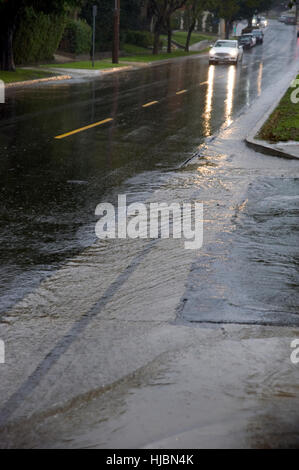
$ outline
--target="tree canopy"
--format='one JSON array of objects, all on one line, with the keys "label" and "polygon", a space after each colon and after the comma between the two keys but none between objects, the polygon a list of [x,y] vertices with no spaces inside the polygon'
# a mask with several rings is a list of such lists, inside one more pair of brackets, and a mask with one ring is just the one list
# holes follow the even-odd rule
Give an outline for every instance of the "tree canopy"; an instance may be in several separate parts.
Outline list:
[{"label": "tree canopy", "polygon": [[70,8],[82,5],[82,0],[4,0],[0,0],[0,69],[5,70],[15,70],[13,55],[13,37],[18,23],[22,14],[27,7],[32,7],[35,11],[39,12],[60,14],[64,14]]},{"label": "tree canopy", "polygon": [[[232,21],[244,18],[250,21],[255,14],[269,9],[278,0],[121,0],[121,8],[120,23],[121,31],[140,29],[148,29],[151,17],[154,30],[154,45],[153,52],[157,54],[160,43],[160,35],[162,31],[168,30],[168,48],[171,52],[171,17],[175,11],[184,7],[188,9],[189,20],[189,40],[196,23],[203,10],[210,10],[216,17],[225,19],[227,35]],[[0,0],[0,70],[14,70],[13,40],[16,29],[26,9],[31,8],[38,14],[54,15],[63,16],[72,11],[79,12],[81,17],[92,23],[91,11],[94,4],[98,5],[98,14],[96,24],[97,31],[96,36],[98,43],[98,50],[109,50],[112,39],[112,25],[114,0]],[[186,47],[188,51],[189,41],[187,41]]]}]

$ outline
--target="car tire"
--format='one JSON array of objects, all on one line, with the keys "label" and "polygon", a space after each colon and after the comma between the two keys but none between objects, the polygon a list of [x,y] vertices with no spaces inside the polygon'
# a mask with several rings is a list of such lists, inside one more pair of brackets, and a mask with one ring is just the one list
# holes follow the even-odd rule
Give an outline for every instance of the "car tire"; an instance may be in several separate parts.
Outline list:
[{"label": "car tire", "polygon": [[209,60],[209,65],[214,65],[215,62],[211,60]]}]

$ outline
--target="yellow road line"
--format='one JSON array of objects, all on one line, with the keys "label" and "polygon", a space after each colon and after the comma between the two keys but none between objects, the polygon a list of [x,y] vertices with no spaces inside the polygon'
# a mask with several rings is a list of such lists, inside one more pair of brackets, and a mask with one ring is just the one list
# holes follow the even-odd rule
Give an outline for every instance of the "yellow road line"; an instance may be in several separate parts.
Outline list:
[{"label": "yellow road line", "polygon": [[176,95],[179,95],[187,92],[186,88],[185,90],[181,90],[177,92],[176,91]]},{"label": "yellow road line", "polygon": [[103,120],[77,129],[57,136],[56,135],[55,139],[62,139],[64,138],[75,134],[86,130],[103,124],[113,121],[113,118],[108,118]]},{"label": "yellow road line", "polygon": [[206,82],[201,82],[200,85],[201,86],[209,83],[207,82],[209,81],[204,81]]},{"label": "yellow road line", "polygon": [[154,101],[147,103],[141,106],[144,108],[151,106],[158,103],[158,101]]}]

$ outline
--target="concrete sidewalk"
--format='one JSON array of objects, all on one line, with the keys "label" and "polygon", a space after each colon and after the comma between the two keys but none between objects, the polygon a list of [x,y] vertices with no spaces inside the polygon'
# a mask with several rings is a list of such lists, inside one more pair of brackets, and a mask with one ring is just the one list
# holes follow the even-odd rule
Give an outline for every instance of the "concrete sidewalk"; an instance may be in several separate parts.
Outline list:
[{"label": "concrete sidewalk", "polygon": [[114,73],[118,71],[123,71],[130,70],[134,67],[131,65],[127,65],[120,67],[116,67],[104,69],[88,69],[70,68],[66,67],[66,68],[47,67],[42,69],[48,72],[61,74],[63,75],[67,74],[71,76],[71,78],[92,78],[107,74],[108,73]]},{"label": "concrete sidewalk", "polygon": [[191,51],[201,51],[205,49],[211,44],[215,42],[215,39],[212,39],[212,38],[208,40],[201,41],[190,46],[189,49]]}]

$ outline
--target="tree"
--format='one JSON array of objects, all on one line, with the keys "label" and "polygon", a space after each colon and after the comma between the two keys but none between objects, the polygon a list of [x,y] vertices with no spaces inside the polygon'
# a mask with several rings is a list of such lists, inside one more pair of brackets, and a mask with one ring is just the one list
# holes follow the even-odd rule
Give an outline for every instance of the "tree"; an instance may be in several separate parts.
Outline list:
[{"label": "tree", "polygon": [[189,46],[192,33],[194,30],[196,23],[204,10],[209,10],[209,8],[211,8],[215,7],[215,1],[211,0],[188,0],[186,7],[187,10],[189,15],[189,19],[188,32],[186,41],[185,50],[187,52],[189,52]]},{"label": "tree", "polygon": [[158,54],[159,50],[160,36],[163,27],[167,27],[168,33],[168,51],[171,52],[171,36],[172,32],[171,27],[171,17],[173,13],[177,10],[181,8],[186,4],[187,0],[150,0],[150,8],[152,12],[155,17],[154,36],[154,41],[153,54]]},{"label": "tree", "polygon": [[218,8],[219,17],[224,19],[225,21],[225,35],[226,39],[229,39],[229,36],[230,30],[232,23],[237,17],[240,7],[240,5],[239,0],[218,0],[217,4]]},{"label": "tree", "polygon": [[[115,3],[114,0],[85,0],[80,16],[86,20],[91,27],[93,21],[92,14],[92,6],[96,4],[98,12],[96,19],[96,51],[107,51],[111,50],[113,39],[113,11]],[[126,39],[126,32],[133,30],[145,30],[149,29],[150,20],[148,16],[148,5],[149,0],[121,0],[120,3],[121,7],[120,22],[120,43],[122,44]]]},{"label": "tree", "polygon": [[65,14],[69,8],[77,6],[81,4],[81,0],[63,0],[65,1],[57,0],[0,0],[0,70],[14,71],[15,67],[13,53],[13,39],[16,28],[21,17],[26,7],[33,7],[38,12],[61,14]]},{"label": "tree", "polygon": [[247,19],[248,21],[248,26],[251,27],[252,25],[252,20],[254,15],[267,10],[270,9],[274,2],[274,0],[240,0],[239,16],[243,19]]}]

